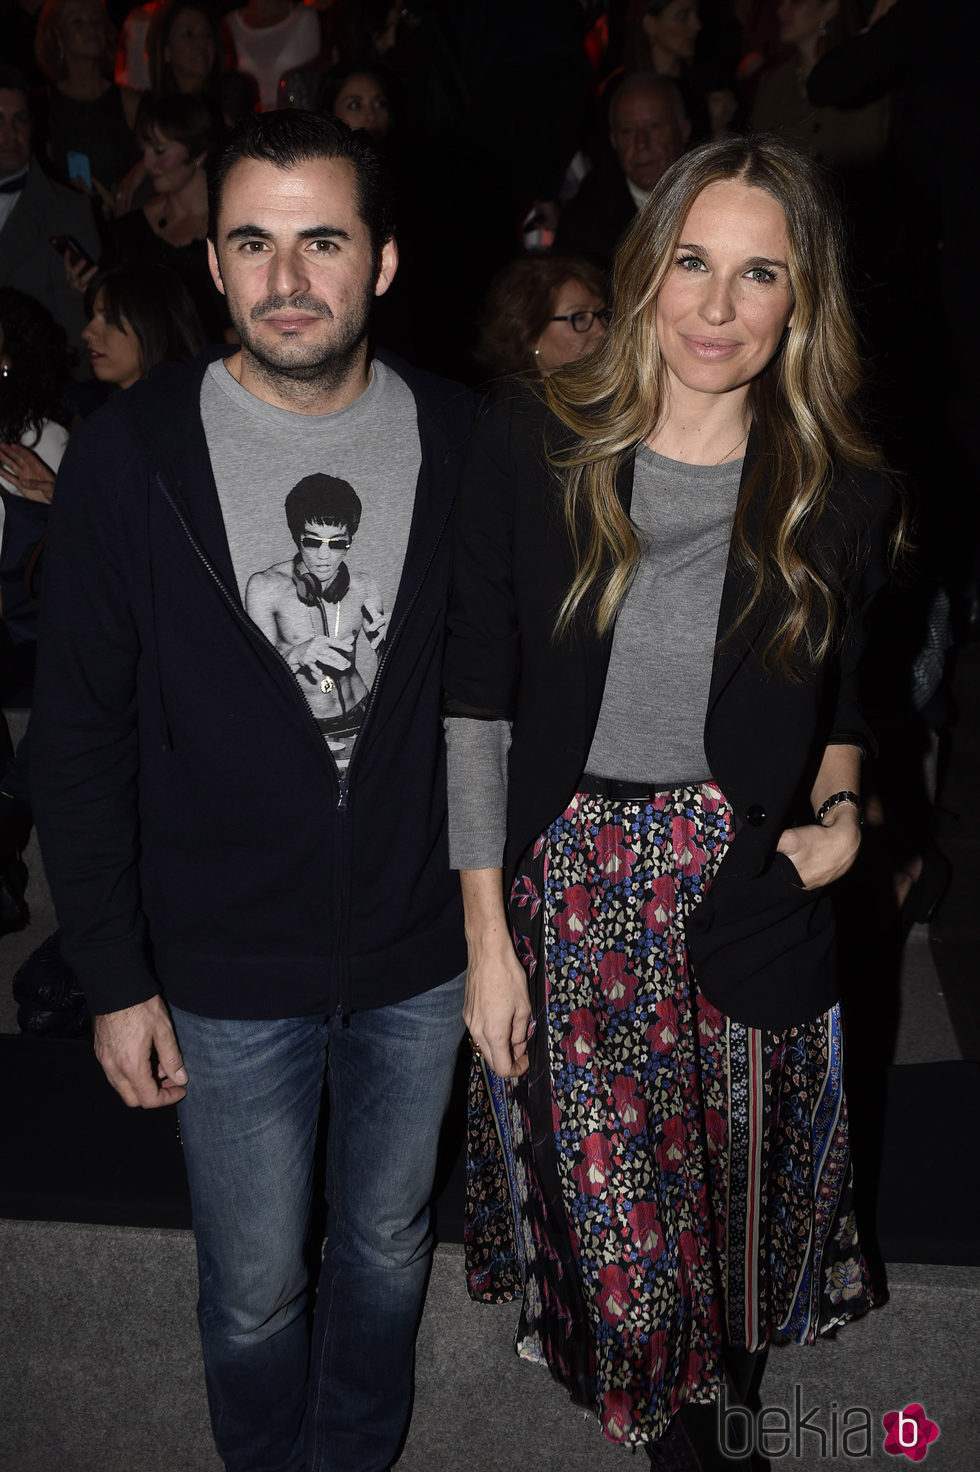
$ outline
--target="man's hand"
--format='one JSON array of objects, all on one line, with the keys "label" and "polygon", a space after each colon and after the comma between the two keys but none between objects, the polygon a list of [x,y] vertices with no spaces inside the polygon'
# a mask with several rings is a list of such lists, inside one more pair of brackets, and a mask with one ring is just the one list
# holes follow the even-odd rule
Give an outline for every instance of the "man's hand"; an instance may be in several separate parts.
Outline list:
[{"label": "man's hand", "polygon": [[184,1068],[170,1016],[160,995],[128,1008],[94,1017],[94,1043],[96,1055],[110,1083],[129,1107],[155,1108],[177,1102],[185,1096],[188,1077]]}]

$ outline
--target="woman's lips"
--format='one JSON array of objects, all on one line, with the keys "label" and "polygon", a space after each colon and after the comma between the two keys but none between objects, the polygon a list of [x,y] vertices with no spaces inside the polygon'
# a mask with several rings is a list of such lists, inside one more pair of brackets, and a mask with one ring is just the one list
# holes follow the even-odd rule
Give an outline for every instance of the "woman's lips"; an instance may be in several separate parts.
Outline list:
[{"label": "woman's lips", "polygon": [[693,336],[688,334],[681,334],[682,340],[694,355],[704,360],[718,360],[733,356],[741,347],[740,341],[728,339]]}]

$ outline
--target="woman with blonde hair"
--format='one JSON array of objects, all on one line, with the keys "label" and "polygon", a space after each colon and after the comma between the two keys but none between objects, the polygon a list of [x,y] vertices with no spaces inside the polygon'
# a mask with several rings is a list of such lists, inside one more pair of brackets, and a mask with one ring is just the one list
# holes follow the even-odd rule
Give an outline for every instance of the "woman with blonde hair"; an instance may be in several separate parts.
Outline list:
[{"label": "woman with blonde hair", "polygon": [[39,99],[39,140],[55,176],[63,183],[76,184],[96,196],[111,210],[115,185],[122,179],[137,155],[133,132],[139,98],[136,92],[113,82],[116,34],[102,0],[46,0],[38,21],[35,45],[38,64],[51,82]]},{"label": "woman with blonde hair", "polygon": [[[517,1351],[547,1365],[614,1442],[644,1446],[654,1466],[749,1466],[720,1458],[712,1402],[745,1393],[771,1340],[805,1343],[871,1306],[868,1275],[855,1231],[830,885],[853,864],[861,836],[861,753],[870,741],[854,692],[864,608],[884,579],[896,500],[853,408],[861,378],[842,262],[842,226],[820,172],[776,140],[731,138],[693,150],[663,175],[619,250],[614,271],[611,327],[593,355],[549,377],[538,393],[512,391],[485,410],[473,443],[460,506],[446,673],[452,861],[461,872],[470,960],[465,1018],[497,1118],[488,1124],[475,1077],[472,1120],[470,1291],[491,1299],[524,1292]],[[496,1198],[494,1140],[503,1141],[513,1212]],[[517,1223],[513,1273],[502,1275],[507,1221]]]}]

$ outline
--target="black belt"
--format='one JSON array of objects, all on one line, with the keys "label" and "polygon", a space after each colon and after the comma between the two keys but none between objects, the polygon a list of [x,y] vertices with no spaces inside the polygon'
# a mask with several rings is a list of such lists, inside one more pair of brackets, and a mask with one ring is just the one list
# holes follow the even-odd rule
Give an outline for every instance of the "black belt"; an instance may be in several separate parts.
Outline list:
[{"label": "black belt", "polygon": [[647,798],[659,792],[671,791],[680,786],[693,784],[678,784],[662,785],[635,782],[604,777],[589,773],[584,773],[577,784],[577,790],[586,794],[608,797],[615,801],[628,801]]}]

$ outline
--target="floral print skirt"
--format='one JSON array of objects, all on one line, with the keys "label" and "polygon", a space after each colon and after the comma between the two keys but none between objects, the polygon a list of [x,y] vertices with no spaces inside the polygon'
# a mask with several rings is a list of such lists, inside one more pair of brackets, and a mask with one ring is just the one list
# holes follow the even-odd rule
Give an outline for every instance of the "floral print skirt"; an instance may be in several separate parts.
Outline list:
[{"label": "floral print skirt", "polygon": [[684,923],[705,893],[731,838],[731,810],[718,788],[709,782],[622,802],[581,792],[529,852],[515,879],[509,906],[514,941],[529,979],[533,1015],[529,1073],[517,1082],[499,1080],[478,1064],[471,1082],[467,1254],[470,1293],[490,1302],[522,1294],[517,1350],[523,1357],[546,1364],[577,1402],[595,1411],[605,1437],[626,1445],[657,1439],[683,1402],[710,1403],[720,1390],[724,1344],[756,1349],[775,1339],[804,1343],[871,1306],[870,1288],[854,1225],[839,1010],[783,1032],[759,1031],[728,1019],[699,996],[689,971]]}]

